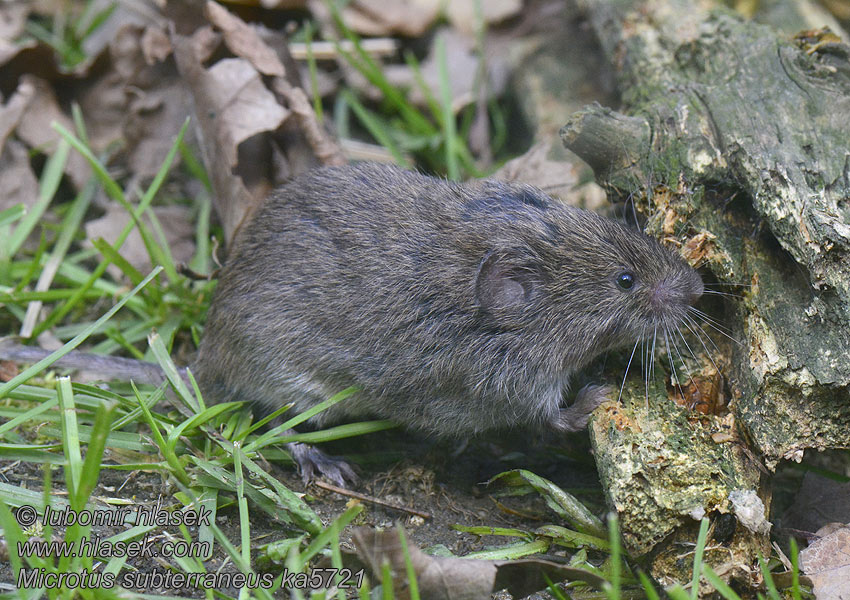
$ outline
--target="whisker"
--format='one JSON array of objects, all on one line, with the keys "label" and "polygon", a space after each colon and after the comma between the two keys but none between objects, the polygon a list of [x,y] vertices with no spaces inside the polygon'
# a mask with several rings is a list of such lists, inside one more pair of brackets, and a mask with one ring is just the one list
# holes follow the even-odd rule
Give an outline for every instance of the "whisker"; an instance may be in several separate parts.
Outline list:
[{"label": "whisker", "polygon": [[704,349],[709,359],[717,372],[720,373],[720,370],[716,364],[708,348],[704,342],[702,338],[695,330],[691,328],[691,324],[696,325],[696,324],[687,314],[685,320],[682,322],[700,342]]},{"label": "whisker", "polygon": [[[675,341],[672,331],[671,331],[670,335],[673,346],[687,374],[690,381],[696,389],[696,384],[684,358],[679,348]],[[683,401],[687,401],[686,400],[683,393]]]},{"label": "whisker", "polygon": [[753,284],[749,283],[727,282],[723,282],[717,281],[709,283],[712,286],[729,286],[748,287],[752,287]]},{"label": "whisker", "polygon": [[697,316],[701,321],[712,325],[716,328],[730,335],[731,330],[725,326],[723,324],[706,313],[694,307],[688,307],[690,312]]},{"label": "whisker", "polygon": [[[654,326],[653,333],[652,344],[650,356],[650,363],[649,378],[654,380],[654,375],[655,355],[656,349],[657,331],[658,327],[656,323]],[[646,406],[647,410],[649,409],[648,394],[647,395],[646,402]]]},{"label": "whisker", "polygon": [[677,330],[679,334],[679,335],[686,347],[692,358],[698,363],[699,363],[699,361],[696,356],[695,354],[687,342],[684,336],[681,331],[682,330]]},{"label": "whisker", "polygon": [[703,315],[697,315],[702,318],[707,325],[740,346],[745,348],[745,345],[740,341],[733,337],[711,322],[711,320]]},{"label": "whisker", "polygon": [[695,329],[694,333],[699,337],[701,337],[700,333],[705,336],[711,344],[716,352],[720,354],[720,350],[713,340],[708,334],[703,331],[701,326],[691,316],[686,314],[684,319],[693,325]]},{"label": "whisker", "polygon": [[672,354],[672,349],[670,340],[670,336],[666,322],[664,325],[664,335],[668,358],[670,363],[671,371],[671,382],[675,380],[674,384],[678,389],[684,403],[685,400],[683,390],[674,366]]},{"label": "whisker", "polygon": [[717,290],[704,289],[703,293],[707,295],[713,295],[732,298],[740,299],[743,297],[739,294],[735,294],[726,292],[717,291]]},{"label": "whisker", "polygon": [[639,337],[634,346],[629,360],[627,366],[621,386],[618,397],[618,403],[620,402],[629,370],[638,345],[641,342]]}]

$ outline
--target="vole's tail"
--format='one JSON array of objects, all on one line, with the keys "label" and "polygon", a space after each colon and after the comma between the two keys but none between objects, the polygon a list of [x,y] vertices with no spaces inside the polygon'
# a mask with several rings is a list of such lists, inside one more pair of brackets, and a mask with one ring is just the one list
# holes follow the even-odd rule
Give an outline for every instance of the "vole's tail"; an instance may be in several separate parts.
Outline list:
[{"label": "vole's tail", "polygon": [[[105,380],[122,381],[130,381],[158,385],[165,381],[166,377],[161,367],[157,364],[134,359],[72,351],[53,363],[53,366],[85,371]],[[41,348],[22,345],[13,338],[0,338],[0,359],[20,363],[33,364],[49,356],[53,352]]]}]

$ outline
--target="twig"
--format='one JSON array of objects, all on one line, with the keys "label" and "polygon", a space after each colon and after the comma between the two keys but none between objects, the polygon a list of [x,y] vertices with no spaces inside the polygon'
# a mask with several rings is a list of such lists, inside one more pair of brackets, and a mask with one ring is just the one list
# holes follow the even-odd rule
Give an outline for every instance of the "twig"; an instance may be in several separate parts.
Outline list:
[{"label": "twig", "polygon": [[404,512],[421,517],[425,519],[431,519],[430,513],[409,508],[384,501],[377,498],[356,492],[343,488],[318,480],[313,482],[317,487],[343,495],[358,499],[367,502]]}]

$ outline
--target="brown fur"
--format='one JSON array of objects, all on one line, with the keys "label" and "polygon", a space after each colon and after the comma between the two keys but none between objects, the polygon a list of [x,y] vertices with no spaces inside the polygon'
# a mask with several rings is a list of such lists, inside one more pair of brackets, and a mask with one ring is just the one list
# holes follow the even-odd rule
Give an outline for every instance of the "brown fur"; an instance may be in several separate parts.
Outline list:
[{"label": "brown fur", "polygon": [[[593,213],[564,205],[529,186],[487,181],[454,183],[389,166],[367,164],[316,170],[278,189],[238,235],[214,296],[195,369],[205,395],[214,401],[249,400],[269,412],[291,401],[300,412],[353,384],[363,391],[314,418],[317,423],[374,415],[440,435],[464,435],[517,424],[559,423],[560,405],[572,374],[602,352],[678,326],[689,304],[702,293],[702,280],[685,262],[649,237]],[[633,289],[622,291],[614,279],[625,270],[635,274]]]}]

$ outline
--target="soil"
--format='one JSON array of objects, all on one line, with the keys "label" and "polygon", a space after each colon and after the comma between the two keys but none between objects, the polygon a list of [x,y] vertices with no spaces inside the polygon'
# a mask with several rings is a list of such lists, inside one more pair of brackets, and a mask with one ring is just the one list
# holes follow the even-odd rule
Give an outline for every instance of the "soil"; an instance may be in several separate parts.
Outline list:
[{"label": "soil", "polygon": [[[513,538],[474,535],[456,531],[452,525],[514,527],[532,531],[546,523],[558,523],[557,517],[536,494],[495,498],[499,492],[484,483],[499,473],[516,468],[526,468],[577,495],[588,507],[602,511],[603,501],[586,434],[574,434],[563,439],[559,445],[528,431],[506,433],[472,440],[465,447],[457,442],[429,440],[398,429],[323,445],[327,453],[344,456],[357,466],[361,479],[353,488],[357,492],[431,515],[427,518],[364,502],[365,509],[352,525],[388,528],[399,522],[405,527],[410,542],[423,549],[441,546],[457,556],[517,541]],[[177,503],[172,495],[178,491],[156,472],[103,469],[93,496],[100,498],[122,498],[134,505],[155,505],[158,500],[167,508]],[[268,465],[277,479],[297,493],[305,493],[305,499],[326,525],[343,513],[351,498],[311,485],[306,487],[290,465]],[[248,505],[251,510],[252,557],[264,555],[264,545],[300,534],[282,527],[255,506]],[[8,483],[41,490],[43,475],[39,464],[21,463],[3,470]],[[235,546],[240,540],[238,511],[234,501],[217,512],[216,523]],[[136,573],[168,572],[167,560],[158,556],[153,559],[127,560]],[[205,564],[208,573],[237,571],[216,543],[214,557]],[[147,587],[144,592],[202,597],[202,590],[196,587],[175,588]],[[106,538],[130,527],[94,527],[91,537]],[[0,585],[14,583],[8,560],[0,560]],[[62,469],[56,468],[53,475],[53,490],[63,490]],[[350,527],[341,533],[342,550],[351,550]],[[167,526],[152,532],[161,537],[165,531],[180,539],[179,528]],[[188,527],[193,539],[197,539],[197,527]],[[55,528],[53,539],[61,539],[61,528]],[[223,590],[235,597],[237,589]]]}]

